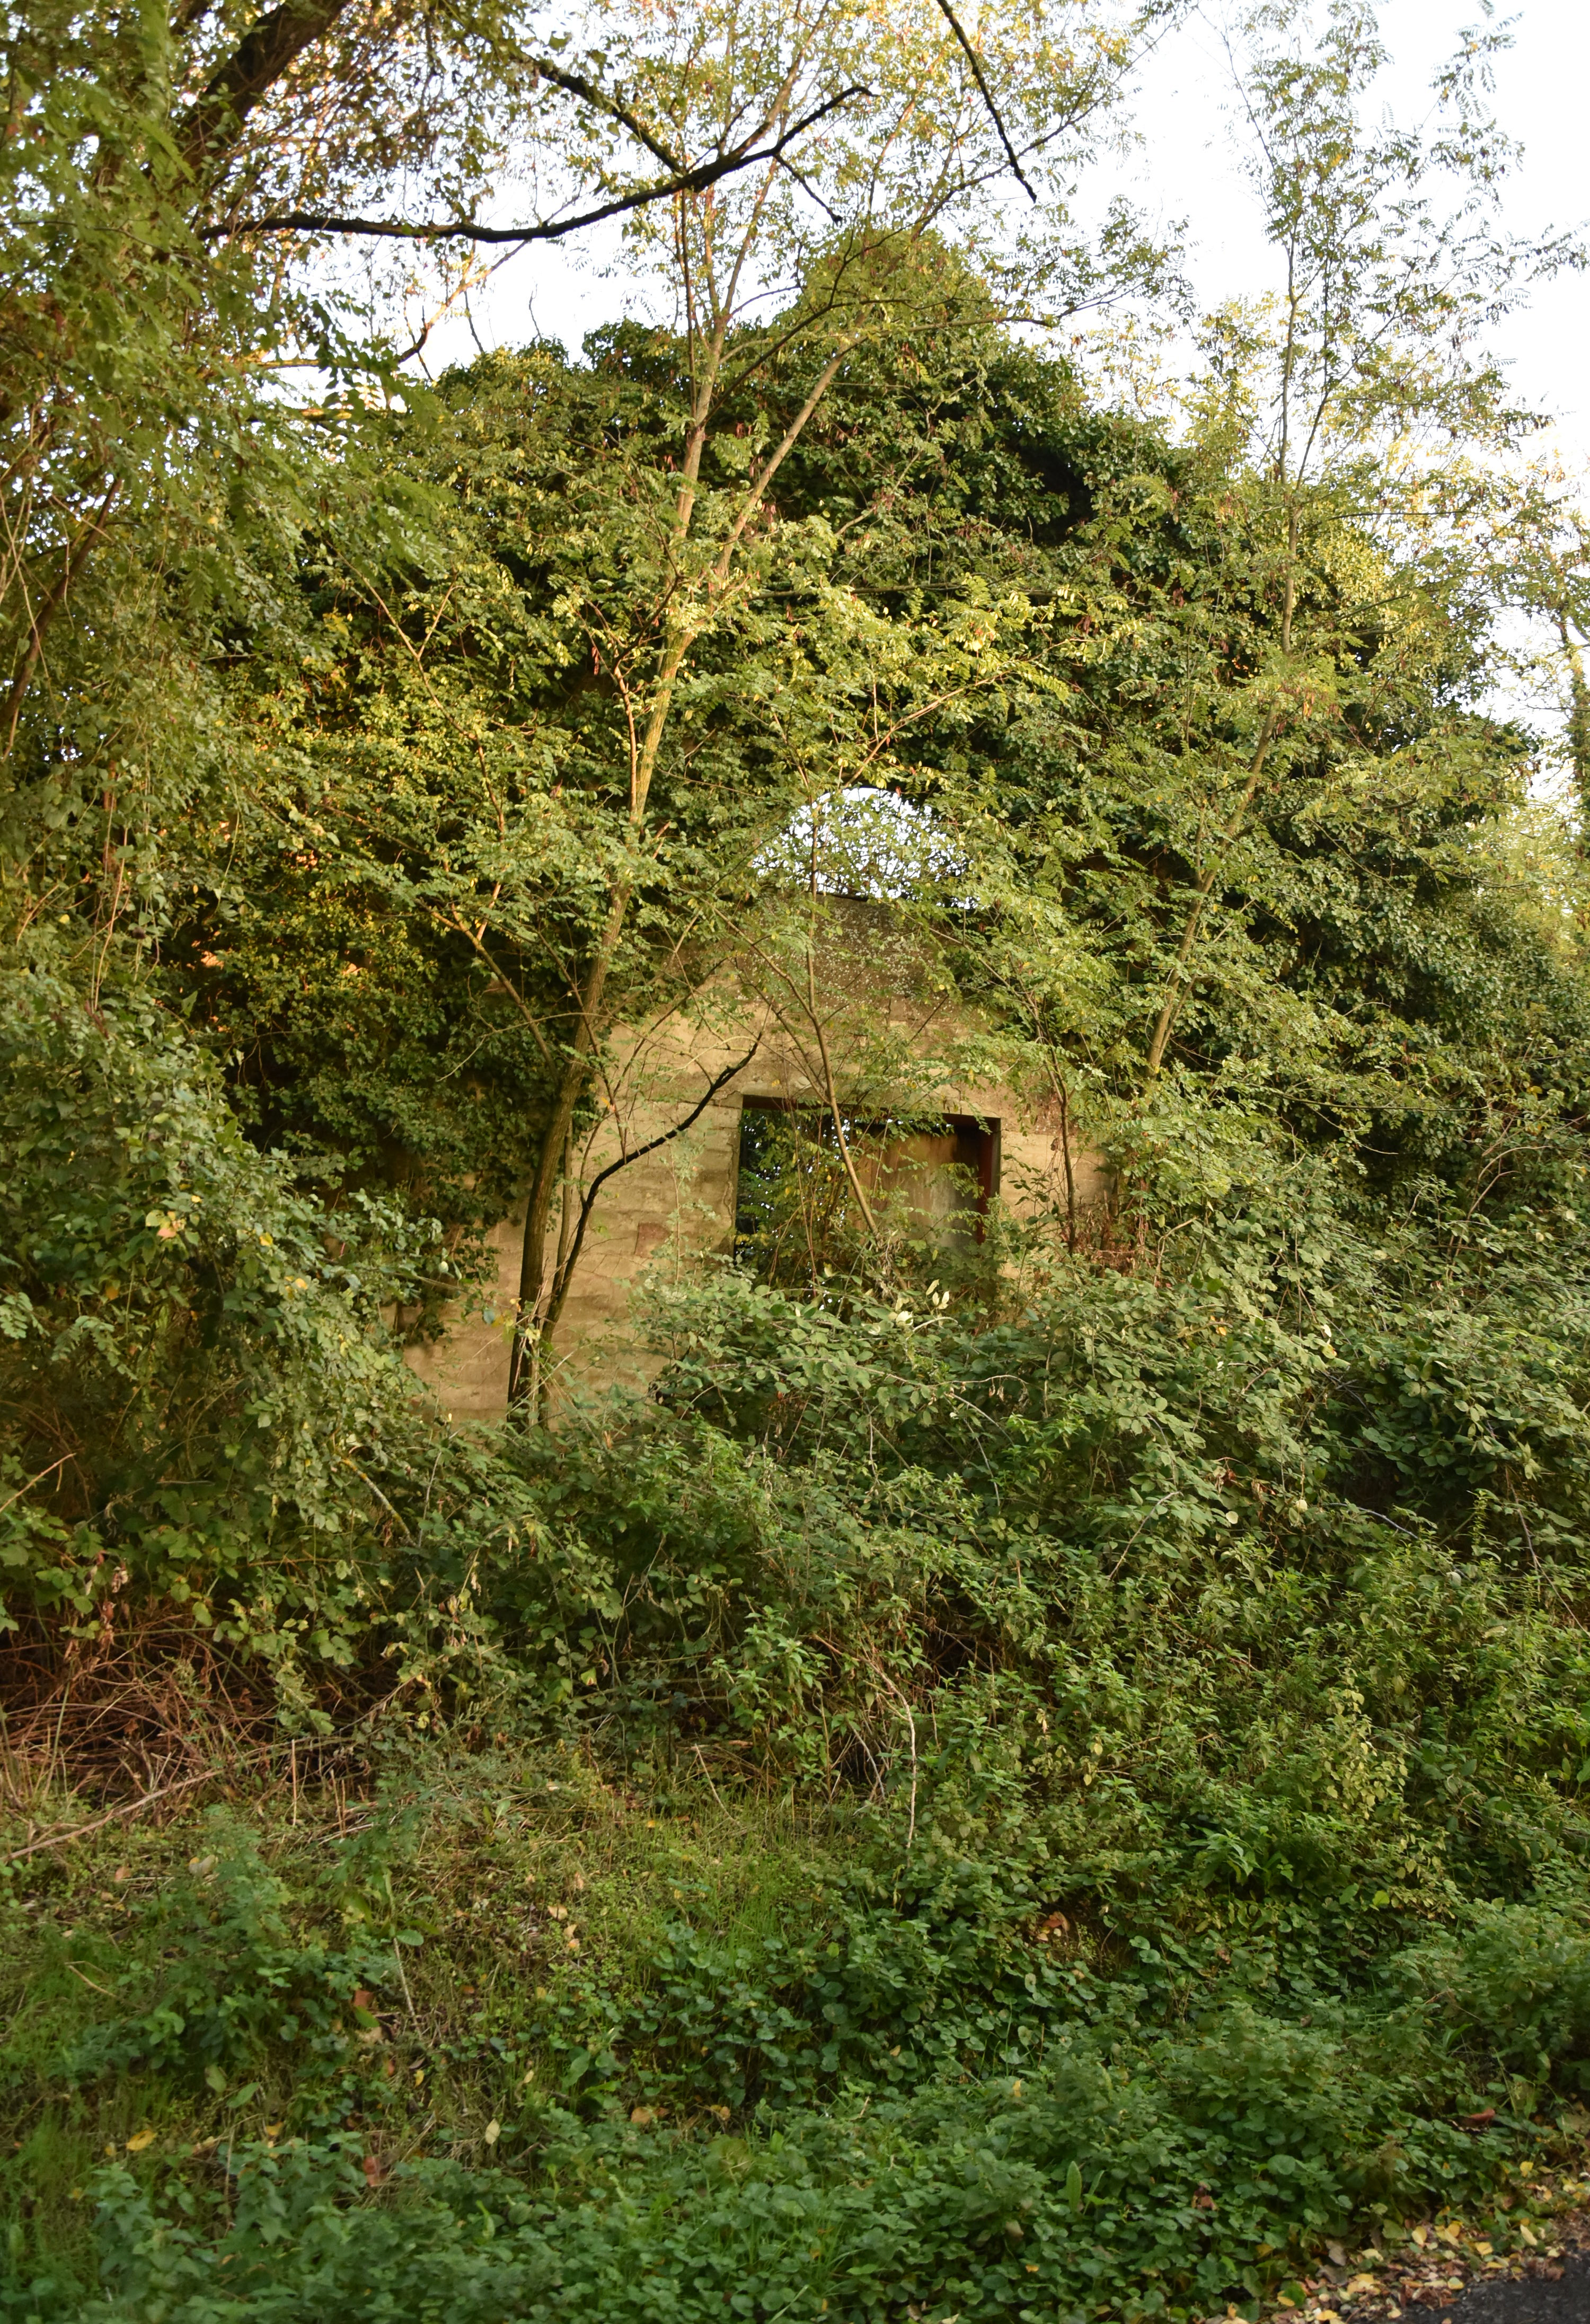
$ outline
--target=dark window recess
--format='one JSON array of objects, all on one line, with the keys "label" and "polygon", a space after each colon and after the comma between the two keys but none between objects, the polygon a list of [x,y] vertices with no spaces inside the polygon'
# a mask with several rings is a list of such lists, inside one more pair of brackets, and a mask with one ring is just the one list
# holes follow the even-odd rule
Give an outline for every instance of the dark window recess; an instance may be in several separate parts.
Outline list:
[{"label": "dark window recess", "polygon": [[1000,1124],[997,1119],[987,1120],[957,1114],[947,1118],[956,1138],[955,1165],[972,1173],[979,1186],[978,1212],[985,1216],[990,1203],[1000,1192]]},{"label": "dark window recess", "polygon": [[[863,1185],[905,1204],[926,1223],[938,1220],[952,1239],[982,1238],[982,1221],[1000,1185],[1000,1124],[965,1113],[905,1122],[884,1117],[845,1117],[845,1137]],[[786,1208],[779,1190],[800,1205],[795,1181],[807,1180],[818,1210],[847,1203],[832,1118],[824,1107],[781,1105],[777,1101],[746,1099],[742,1111],[736,1228],[737,1248],[749,1260],[771,1232],[782,1243],[792,1220],[778,1232],[774,1222]]]}]

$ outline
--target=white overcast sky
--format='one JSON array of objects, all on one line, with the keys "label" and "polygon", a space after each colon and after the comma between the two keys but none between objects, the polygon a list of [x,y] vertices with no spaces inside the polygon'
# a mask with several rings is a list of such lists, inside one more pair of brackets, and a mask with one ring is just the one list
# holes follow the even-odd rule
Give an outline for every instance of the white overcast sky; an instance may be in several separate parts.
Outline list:
[{"label": "white overcast sky", "polygon": [[[1128,107],[1140,141],[1128,153],[1101,162],[1084,186],[1082,209],[1092,212],[1117,189],[1159,222],[1185,218],[1188,270],[1203,307],[1273,288],[1274,277],[1252,193],[1242,172],[1228,62],[1218,31],[1227,0],[1211,0],[1167,36],[1136,73]],[[1524,146],[1523,158],[1506,187],[1502,222],[1517,234],[1587,228],[1590,211],[1590,0],[1524,0],[1512,14],[1514,46],[1497,60],[1494,106],[1503,127]],[[602,264],[617,249],[612,240],[602,246],[533,246],[504,264],[472,312],[483,343],[513,346],[543,333],[577,352],[586,330],[639,301],[638,290]],[[1558,447],[1570,466],[1590,463],[1590,275],[1565,274],[1537,290],[1530,311],[1511,317],[1499,341],[1519,400],[1558,415]],[[1405,126],[1429,116],[1430,78],[1466,27],[1480,20],[1479,0],[1383,0],[1380,23],[1393,60],[1374,96]],[[426,354],[433,366],[470,358],[474,346],[462,320],[438,328]]]},{"label": "white overcast sky", "polygon": [[[1139,73],[1133,109],[1143,143],[1121,170],[1123,187],[1144,208],[1168,219],[1186,217],[1189,270],[1203,306],[1271,288],[1275,279],[1252,192],[1242,172],[1228,62],[1218,32],[1220,12],[1213,5],[1172,32]],[[1512,22],[1513,47],[1496,60],[1493,107],[1503,128],[1524,147],[1521,161],[1504,188],[1502,223],[1522,236],[1590,226],[1590,6],[1583,0],[1525,0],[1498,16]],[[1510,318],[1497,341],[1520,401],[1559,416],[1561,451],[1574,464],[1590,456],[1590,275],[1566,273],[1537,289],[1530,310]],[[1461,30],[1482,20],[1477,0],[1383,0],[1380,26],[1392,60],[1374,95],[1401,125],[1412,127],[1429,116],[1431,76],[1456,48]]]}]

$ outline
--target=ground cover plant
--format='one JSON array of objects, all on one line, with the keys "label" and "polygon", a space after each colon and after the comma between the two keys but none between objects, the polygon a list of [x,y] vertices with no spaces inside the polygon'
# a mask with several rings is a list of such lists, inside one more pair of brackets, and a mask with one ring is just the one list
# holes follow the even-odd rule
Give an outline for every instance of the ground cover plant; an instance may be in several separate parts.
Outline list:
[{"label": "ground cover plant", "polygon": [[1504,2237],[1520,2178],[1580,2138],[1590,1995],[1584,1894],[1585,1654],[1577,1623],[1576,1297],[1529,1218],[1380,1322],[1386,1258],[1300,1239],[1291,1201],[1180,1281],[1035,1259],[1003,1325],[874,1300],[818,1305],[731,1278],[683,1301],[664,1402],[604,1410],[527,1460],[543,1532],[492,1606],[513,1674],[469,1732],[367,1745],[349,1791],[305,1768],[159,1827],[135,1820],[10,1868],[14,2312],[189,2315],[511,2313],[745,2312],[1198,2313],[1286,2286],[1335,2237],[1383,2239],[1431,2208],[1488,2209]]}]

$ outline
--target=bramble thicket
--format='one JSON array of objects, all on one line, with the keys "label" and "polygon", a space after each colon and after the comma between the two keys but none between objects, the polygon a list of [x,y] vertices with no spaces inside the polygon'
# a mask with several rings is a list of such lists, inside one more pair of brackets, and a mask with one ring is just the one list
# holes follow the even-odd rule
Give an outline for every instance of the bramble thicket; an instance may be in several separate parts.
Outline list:
[{"label": "bramble thicket", "polygon": [[[1512,151],[1486,111],[1490,34],[1466,35],[1420,136],[1371,124],[1380,39],[1366,8],[1255,15],[1240,52],[1275,295],[1193,318],[1172,251],[1119,208],[1089,235],[1067,208],[1166,8],[629,1],[586,23],[475,0],[88,12],[37,1],[5,16],[0,719],[0,1539],[5,1700],[3,2317],[183,2324],[523,2319],[1194,2319],[1291,2299],[1332,2244],[1395,2253],[1415,2221],[1461,2212],[1505,2251],[1590,2129],[1590,976],[1585,954],[1586,534],[1497,357],[1507,314],[1577,249],[1508,241],[1494,215]],[[635,1323],[658,1365],[647,1394],[558,1389],[569,1176],[624,1028],[695,1006],[730,963],[775,962],[793,989],[858,893],[938,980],[1008,1083],[1043,1100],[1101,1167],[948,1244],[866,1188],[867,1104],[836,1090],[828,1136],[765,1123],[746,1150],[736,1255],[653,1283]],[[498,249],[585,231],[620,219],[628,320],[425,368]],[[524,1219],[507,1418],[454,1426],[403,1360],[486,1288],[491,1230]]]}]

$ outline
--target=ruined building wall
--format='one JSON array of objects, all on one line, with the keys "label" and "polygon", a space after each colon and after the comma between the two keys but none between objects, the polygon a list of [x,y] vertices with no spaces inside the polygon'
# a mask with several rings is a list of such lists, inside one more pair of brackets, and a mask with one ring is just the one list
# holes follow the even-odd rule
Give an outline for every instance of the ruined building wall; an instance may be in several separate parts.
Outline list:
[{"label": "ruined building wall", "polygon": [[[984,1192],[1021,1213],[1064,1203],[1064,1164],[1057,1108],[987,1077],[946,1078],[942,1069],[972,1029],[876,939],[827,960],[816,1020],[740,983],[712,997],[715,1004],[693,1021],[679,1018],[617,1047],[602,1112],[580,1165],[584,1184],[613,1160],[686,1120],[711,1081],[758,1045],[691,1128],[616,1173],[599,1192],[555,1340],[562,1393],[645,1383],[658,1365],[640,1342],[647,1284],[676,1278],[734,1247],[742,1112],[748,1103],[807,1109],[824,1103],[823,1047],[846,1099],[864,1079],[876,1109],[888,1103],[971,1120],[992,1134],[981,1149],[995,1158]],[[513,1305],[519,1282],[523,1208],[494,1230],[499,1285],[483,1314],[457,1314],[443,1341],[409,1351],[411,1367],[454,1417],[500,1417],[506,1406]],[[950,1182],[941,1167],[956,1158],[956,1139],[907,1137],[885,1161],[915,1175],[914,1207],[948,1212]],[[1094,1204],[1103,1192],[1098,1158],[1072,1148],[1079,1201]]]}]

